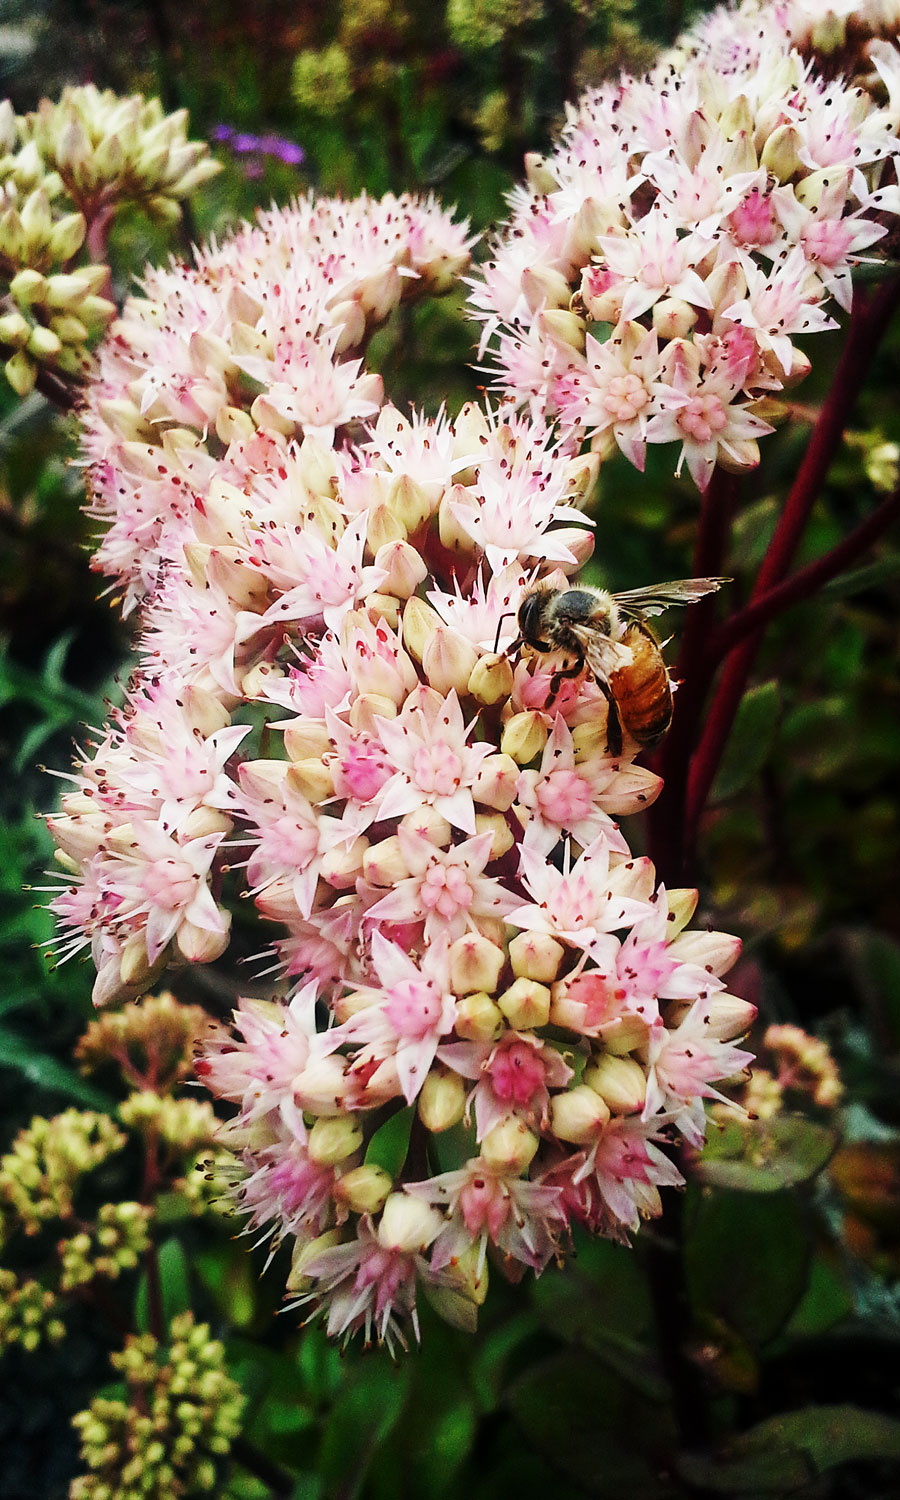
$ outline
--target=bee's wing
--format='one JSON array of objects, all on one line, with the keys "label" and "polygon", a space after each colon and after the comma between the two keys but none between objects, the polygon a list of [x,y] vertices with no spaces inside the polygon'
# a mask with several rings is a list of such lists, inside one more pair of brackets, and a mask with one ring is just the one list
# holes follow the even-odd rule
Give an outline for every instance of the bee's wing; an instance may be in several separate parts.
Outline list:
[{"label": "bee's wing", "polygon": [[616,605],[624,614],[645,615],[658,615],[672,605],[686,605],[697,601],[704,596],[719,589],[723,584],[732,581],[724,577],[707,577],[671,581],[613,594]]},{"label": "bee's wing", "polygon": [[630,647],[612,640],[607,632],[589,624],[581,623],[572,623],[567,625],[567,629],[577,638],[582,648],[587,666],[596,678],[603,682],[608,682],[610,675],[614,672],[632,664],[633,660],[633,652]]}]

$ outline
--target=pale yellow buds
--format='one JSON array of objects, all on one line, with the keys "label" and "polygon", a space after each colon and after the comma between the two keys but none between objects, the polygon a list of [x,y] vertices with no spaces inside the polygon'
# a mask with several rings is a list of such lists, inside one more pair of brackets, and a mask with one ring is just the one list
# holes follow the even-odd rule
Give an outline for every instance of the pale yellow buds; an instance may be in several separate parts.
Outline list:
[{"label": "pale yellow buds", "polygon": [[407,475],[402,475],[391,489],[389,504],[391,509],[409,534],[416,532],[431,516],[433,509],[432,499],[425,487],[418,484]]},{"label": "pale yellow buds", "polygon": [[653,326],[657,333],[666,340],[686,337],[697,322],[697,310],[688,303],[680,299],[668,298],[657,302],[653,309]]},{"label": "pale yellow buds", "polygon": [[514,975],[518,978],[530,979],[545,984],[550,984],[556,979],[565,951],[564,946],[548,934],[521,932],[509,943],[509,956]]},{"label": "pale yellow buds", "polygon": [[571,348],[580,353],[584,353],[586,329],[585,320],[577,314],[567,310],[555,309],[539,314],[536,321],[540,330],[546,334],[553,343],[567,348]]},{"label": "pale yellow buds", "polygon": [[365,852],[363,858],[363,874],[368,883],[375,886],[389,888],[408,877],[409,871],[398,835],[391,836],[369,847]]},{"label": "pale yellow buds", "polygon": [[480,933],[466,933],[452,944],[449,950],[450,982],[454,993],[461,996],[474,995],[479,992],[485,992],[489,995],[496,989],[505,961],[503,950]]},{"label": "pale yellow buds", "polygon": [[471,642],[458,632],[443,624],[438,624],[430,634],[425,643],[421,658],[423,670],[430,685],[444,696],[454,691],[459,695],[465,694],[468,688],[469,679],[479,655]]},{"label": "pale yellow buds", "polygon": [[646,1094],[646,1075],[639,1063],[632,1058],[603,1054],[584,1069],[583,1082],[600,1095],[612,1113],[631,1113],[643,1108]]},{"label": "pale yellow buds", "polygon": [[526,765],[542,752],[548,737],[548,729],[541,714],[536,711],[529,711],[516,714],[508,721],[503,730],[501,741],[501,751],[520,765]]},{"label": "pale yellow buds", "polygon": [[332,1229],[310,1241],[299,1238],[295,1239],[290,1272],[286,1281],[287,1290],[294,1292],[303,1290],[309,1283],[307,1267],[314,1264],[317,1258],[324,1252],[337,1246],[341,1240],[341,1230]]},{"label": "pale yellow buds", "polygon": [[442,624],[439,615],[424,601],[414,596],[407,600],[403,612],[403,621],[402,626],[403,642],[407,650],[416,661],[422,663],[426,646],[432,634]]},{"label": "pale yellow buds", "polygon": [[444,1221],[442,1215],[423,1201],[403,1192],[394,1192],[386,1199],[377,1231],[378,1240],[383,1249],[413,1254],[423,1252],[442,1229]]},{"label": "pale yellow buds", "polygon": [[540,1141],[521,1119],[513,1115],[490,1129],[481,1143],[481,1156],[489,1170],[508,1176],[517,1176],[527,1169],[536,1154]]},{"label": "pale yellow buds", "polygon": [[559,184],[546,158],[537,152],[527,152],[524,159],[526,179],[530,187],[540,194],[548,194],[557,191]]},{"label": "pale yellow buds", "polygon": [[427,804],[406,815],[400,822],[400,829],[426,839],[437,847],[446,848],[451,840],[451,824],[432,806]]},{"label": "pale yellow buds", "polygon": [[292,789],[302,794],[314,806],[334,795],[334,786],[333,777],[330,767],[318,758],[310,757],[294,762],[288,770],[287,779]]},{"label": "pale yellow buds", "polygon": [[461,1076],[449,1070],[435,1068],[426,1077],[418,1098],[418,1113],[425,1127],[433,1133],[439,1133],[452,1127],[462,1119],[465,1107],[465,1085]]},{"label": "pale yellow buds", "polygon": [[498,997],[497,1004],[513,1029],[523,1031],[542,1027],[548,1024],[550,1016],[551,993],[548,987],[532,979],[520,977]]},{"label": "pale yellow buds", "polygon": [[440,541],[447,550],[466,554],[475,553],[476,544],[472,536],[460,522],[453,507],[454,503],[469,507],[473,513],[477,513],[477,502],[462,485],[456,483],[441,499],[438,511],[438,520]]},{"label": "pale yellow buds", "polygon": [[290,759],[295,762],[324,757],[331,750],[331,743],[326,726],[319,720],[303,717],[290,722],[284,730],[284,742],[286,751]]},{"label": "pale yellow buds", "polygon": [[514,679],[512,665],[506,655],[491,652],[479,656],[470,674],[467,685],[467,691],[481,703],[490,706],[509,699],[512,695]]},{"label": "pale yellow buds", "polygon": [[768,138],[761,153],[760,164],[780,182],[784,183],[797,173],[803,170],[803,164],[800,153],[803,147],[803,138],[794,124],[784,124],[777,127]]},{"label": "pale yellow buds", "polygon": [[391,506],[385,502],[380,502],[369,511],[367,522],[366,537],[368,547],[374,558],[381,549],[393,543],[406,541],[407,531],[405,526]]},{"label": "pale yellow buds", "polygon": [[400,599],[408,599],[427,576],[427,567],[421,555],[403,538],[391,538],[382,545],[375,554],[376,567],[385,569],[387,574],[381,586],[382,592]]},{"label": "pale yellow buds", "polygon": [[363,1144],[363,1133],[356,1117],[348,1115],[333,1117],[323,1117],[316,1120],[308,1136],[307,1149],[310,1159],[321,1166],[335,1166],[357,1152]]},{"label": "pale yellow buds", "polygon": [[668,919],[666,933],[669,942],[682,931],[692,919],[698,903],[699,893],[696,889],[686,888],[674,888],[666,890],[666,898],[668,909]]},{"label": "pale yellow buds", "polygon": [[552,1097],[551,1104],[551,1128],[559,1139],[580,1146],[593,1144],[603,1132],[610,1119],[610,1111],[605,1102],[592,1088],[584,1083]]},{"label": "pale yellow buds", "polygon": [[487,756],[479,769],[472,791],[474,801],[480,805],[489,807],[499,812],[506,812],[515,800],[520,769],[509,754],[501,753]]},{"label": "pale yellow buds", "polygon": [[466,995],[458,1001],[455,1031],[459,1037],[468,1041],[487,1042],[495,1039],[503,1028],[504,1022],[503,1014],[488,993],[482,991]]},{"label": "pale yellow buds", "polygon": [[213,962],[225,952],[230,938],[231,914],[220,907],[219,914],[223,929],[219,931],[211,931],[186,920],[181,922],[175,937],[176,944],[183,957],[190,963],[207,964]]},{"label": "pale yellow buds", "polygon": [[322,859],[320,867],[320,877],[335,889],[342,890],[354,889],[357,879],[363,873],[364,857],[369,848],[368,840],[359,836],[348,845],[338,845],[326,852]]},{"label": "pale yellow buds", "polygon": [[490,848],[490,860],[499,859],[512,848],[515,840],[506,818],[499,812],[492,813],[476,812],[475,819],[476,836],[489,833],[493,836]]},{"label": "pale yellow buds", "polygon": [[344,1204],[353,1212],[360,1214],[376,1214],[383,1206],[392,1187],[392,1180],[388,1172],[378,1165],[363,1164],[340,1176],[335,1183],[333,1191],[336,1200]]}]

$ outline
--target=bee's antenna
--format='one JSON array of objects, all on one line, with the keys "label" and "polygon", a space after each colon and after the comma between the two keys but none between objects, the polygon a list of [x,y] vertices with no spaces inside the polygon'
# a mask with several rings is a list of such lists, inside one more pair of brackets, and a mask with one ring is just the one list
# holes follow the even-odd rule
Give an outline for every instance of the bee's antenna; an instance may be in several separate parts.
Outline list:
[{"label": "bee's antenna", "polygon": [[[514,617],[516,612],[512,610],[504,612],[500,617],[495,637],[494,650],[494,654],[498,653],[500,635],[503,623],[506,618]],[[522,637],[519,637],[507,650],[507,654],[522,644]]]}]

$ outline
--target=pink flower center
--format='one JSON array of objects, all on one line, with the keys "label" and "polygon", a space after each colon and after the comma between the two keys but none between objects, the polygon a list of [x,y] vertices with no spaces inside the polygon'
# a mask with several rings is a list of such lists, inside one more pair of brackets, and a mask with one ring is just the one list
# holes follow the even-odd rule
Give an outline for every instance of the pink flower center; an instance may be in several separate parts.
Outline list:
[{"label": "pink flower center", "polygon": [[416,1039],[425,1037],[439,1024],[442,1011],[442,1001],[439,992],[431,982],[423,980],[402,980],[392,988],[389,999],[384,1010],[384,1014],[399,1036]]},{"label": "pink flower center", "polygon": [[461,865],[443,865],[436,862],[430,866],[420,887],[420,900],[423,907],[447,919],[454,917],[461,910],[468,910],[472,905],[474,894],[465,870]]},{"label": "pink flower center", "polygon": [[728,420],[727,409],[719,396],[713,393],[695,395],[689,400],[686,406],[679,411],[677,420],[680,427],[688,437],[701,444],[707,443],[727,426]]},{"label": "pink flower center", "polygon": [[551,772],[536,788],[536,799],[542,815],[547,821],[570,827],[589,816],[593,809],[593,802],[590,789],[584,779],[574,770],[560,769]]},{"label": "pink flower center", "polygon": [[495,1241],[509,1216],[511,1204],[508,1196],[497,1179],[484,1174],[471,1178],[462,1190],[459,1202],[466,1229],[474,1237],[486,1229],[491,1239]]},{"label": "pink flower center", "polygon": [[193,898],[199,878],[186,861],[168,857],[148,865],[142,880],[142,891],[151,904],[164,909],[174,910],[187,905]]},{"label": "pink flower center", "polygon": [[590,971],[574,978],[567,987],[567,998],[583,1006],[585,1025],[592,1028],[614,1018],[622,1013],[622,1003],[627,997],[626,989],[598,971]]},{"label": "pink flower center", "polygon": [[537,1091],[544,1087],[545,1077],[544,1065],[533,1049],[523,1042],[515,1042],[497,1051],[488,1069],[494,1094],[499,1101],[521,1107],[527,1106]]},{"label": "pink flower center", "polygon": [[355,799],[362,802],[370,801],[393,773],[384,753],[380,748],[365,740],[351,742],[340,764],[339,771],[346,790]]},{"label": "pink flower center", "polygon": [[603,408],[616,420],[621,422],[633,420],[649,401],[649,394],[639,377],[631,372],[625,375],[613,377],[609,382],[602,401]]},{"label": "pink flower center", "polygon": [[263,830],[258,847],[272,863],[287,870],[304,870],[318,851],[318,833],[315,827],[301,824],[289,816],[282,816],[268,829]]},{"label": "pink flower center", "polygon": [[807,257],[827,266],[834,266],[844,259],[852,240],[852,230],[846,222],[838,220],[822,220],[808,225],[801,235],[801,241]]},{"label": "pink flower center", "polygon": [[440,796],[450,796],[457,790],[461,782],[462,768],[459,756],[447,745],[439,743],[421,747],[416,751],[413,760],[413,779],[424,793]]},{"label": "pink flower center", "polygon": [[745,244],[760,245],[769,244],[776,238],[778,227],[774,209],[769,196],[761,194],[758,189],[754,189],[729,217],[730,226],[737,239]]}]

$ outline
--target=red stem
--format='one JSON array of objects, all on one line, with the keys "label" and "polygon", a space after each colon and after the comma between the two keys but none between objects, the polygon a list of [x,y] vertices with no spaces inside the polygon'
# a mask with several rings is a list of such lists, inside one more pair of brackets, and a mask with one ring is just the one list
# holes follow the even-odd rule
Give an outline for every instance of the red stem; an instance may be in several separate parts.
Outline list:
[{"label": "red stem", "polygon": [[[838,450],[864,375],[900,298],[900,277],[880,285],[871,297],[865,300],[858,295],[833,383],[819,415],[808,446],[753,587],[750,603],[754,605],[784,579],[829,469]],[[693,847],[697,826],[732,727],[761,640],[760,625],[730,653],[714,696],[711,709],[691,763],[688,779],[683,847],[687,857]]]},{"label": "red stem", "polygon": [[717,630],[712,639],[710,651],[715,660],[720,660],[740,641],[794,604],[810,596],[820,587],[842,572],[871,546],[900,516],[900,487],[886,499],[840,543],[741,610]]}]

